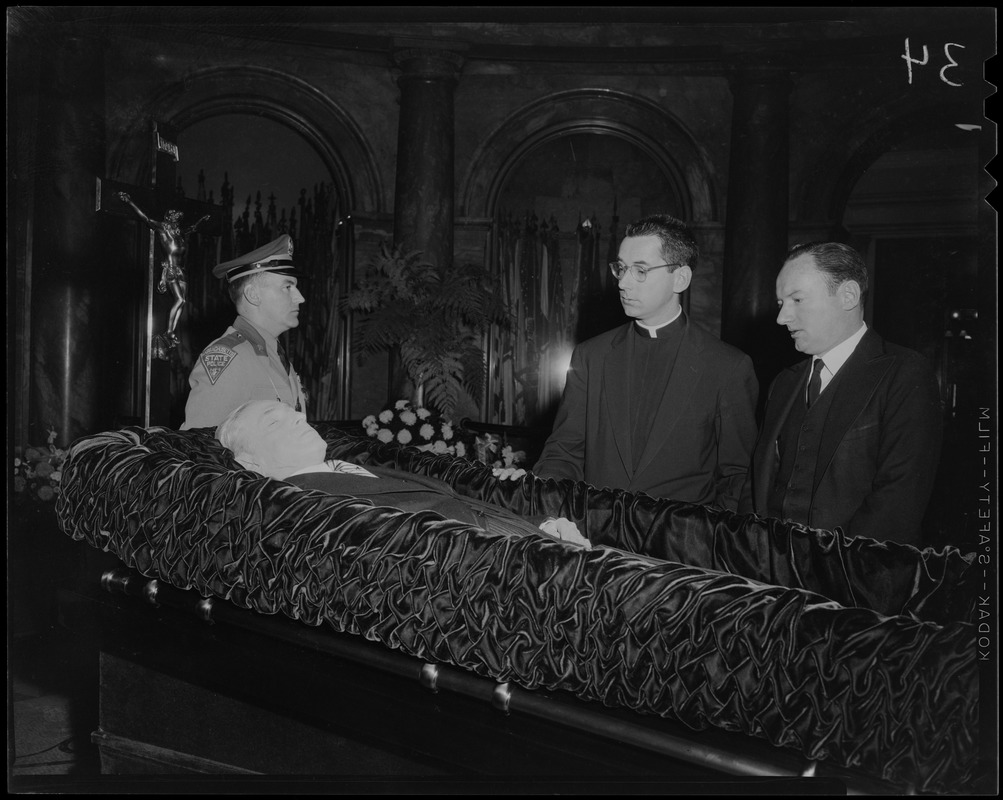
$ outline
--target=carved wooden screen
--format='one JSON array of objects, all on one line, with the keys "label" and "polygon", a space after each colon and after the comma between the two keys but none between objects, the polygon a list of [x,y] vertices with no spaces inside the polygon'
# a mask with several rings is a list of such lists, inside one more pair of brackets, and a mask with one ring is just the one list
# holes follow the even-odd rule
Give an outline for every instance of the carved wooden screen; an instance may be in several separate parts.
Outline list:
[{"label": "carved wooden screen", "polygon": [[619,245],[615,210],[608,235],[603,236],[601,225],[595,217],[580,220],[574,232],[561,232],[555,217],[541,221],[533,211],[516,218],[505,212],[495,223],[492,263],[516,316],[510,330],[493,329],[490,335],[487,421],[499,424],[550,428],[563,388],[573,346],[624,321],[615,283],[607,264],[614,259]]}]

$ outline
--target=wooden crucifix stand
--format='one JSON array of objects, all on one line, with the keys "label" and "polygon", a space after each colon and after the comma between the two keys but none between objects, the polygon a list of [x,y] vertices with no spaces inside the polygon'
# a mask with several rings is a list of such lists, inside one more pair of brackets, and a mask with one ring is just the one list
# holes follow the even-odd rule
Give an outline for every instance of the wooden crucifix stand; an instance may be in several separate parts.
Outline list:
[{"label": "wooden crucifix stand", "polygon": [[[219,234],[222,223],[222,207],[180,197],[176,189],[176,170],[179,154],[175,134],[162,124],[154,122],[152,126],[152,156],[151,185],[147,189],[98,177],[96,185],[95,210],[141,222],[147,231],[145,291],[145,312],[144,341],[141,348],[143,381],[141,417],[145,426],[171,424],[171,360],[177,358],[175,329],[186,301],[185,295],[186,281],[183,271],[188,237],[197,226],[202,233]],[[171,287],[173,308],[167,314],[154,304],[154,289],[165,292]]]}]

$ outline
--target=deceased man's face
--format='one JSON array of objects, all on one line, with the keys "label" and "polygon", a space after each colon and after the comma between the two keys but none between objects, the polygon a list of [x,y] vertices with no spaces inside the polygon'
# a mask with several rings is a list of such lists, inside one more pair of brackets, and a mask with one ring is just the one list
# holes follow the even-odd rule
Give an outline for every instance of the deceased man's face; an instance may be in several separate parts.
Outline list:
[{"label": "deceased man's face", "polygon": [[246,410],[244,448],[247,454],[253,457],[261,472],[271,477],[323,462],[326,452],[326,442],[314,428],[307,422],[305,414],[278,400],[251,404]]}]

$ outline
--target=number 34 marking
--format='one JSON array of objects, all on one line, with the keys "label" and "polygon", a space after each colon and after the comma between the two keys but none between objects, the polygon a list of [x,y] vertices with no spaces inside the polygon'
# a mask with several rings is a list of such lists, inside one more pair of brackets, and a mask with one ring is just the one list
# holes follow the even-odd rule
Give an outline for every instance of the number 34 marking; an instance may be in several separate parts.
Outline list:
[{"label": "number 34 marking", "polygon": [[[929,62],[929,54],[926,44],[922,45],[922,59],[916,59],[911,57],[909,38],[905,38],[905,53],[899,57],[904,59],[907,65],[908,83],[912,85],[913,74],[912,65],[924,66]],[[951,56],[950,47],[965,49],[964,45],[949,42],[944,44],[944,55],[948,62],[940,69],[939,76],[942,81],[950,86],[959,87],[964,84],[950,81],[945,74],[948,69],[960,66]]]}]

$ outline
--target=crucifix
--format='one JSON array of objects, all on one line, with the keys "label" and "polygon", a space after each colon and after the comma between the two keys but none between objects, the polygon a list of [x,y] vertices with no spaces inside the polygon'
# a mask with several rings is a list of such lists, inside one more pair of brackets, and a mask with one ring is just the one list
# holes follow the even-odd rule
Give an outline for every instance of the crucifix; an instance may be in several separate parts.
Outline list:
[{"label": "crucifix", "polygon": [[166,293],[169,286],[175,299],[168,318],[168,325],[165,333],[155,335],[153,349],[155,358],[168,359],[167,352],[179,344],[175,330],[187,298],[187,283],[184,260],[187,250],[188,239],[200,224],[210,219],[211,214],[205,214],[192,225],[182,229],[183,212],[175,209],[168,210],[163,221],[151,220],[145,212],[134,203],[127,191],[116,194],[120,200],[130,206],[145,224],[156,233],[164,254],[160,281],[157,288],[160,293]]},{"label": "crucifix", "polygon": [[[154,122],[152,126],[152,169],[149,189],[97,178],[95,210],[140,221],[148,230],[146,253],[145,343],[143,348],[144,370],[143,424],[170,424],[171,404],[171,362],[177,351],[179,322],[187,301],[187,280],[185,265],[189,238],[198,227],[202,233],[217,234],[221,231],[223,212],[222,207],[181,197],[176,190],[176,167],[179,157],[176,135],[163,124]],[[161,333],[161,325],[157,324],[165,314],[154,305],[154,286],[160,294],[171,290],[173,301]],[[159,283],[155,275],[160,266]],[[186,224],[186,220],[195,220],[194,224]]]}]

